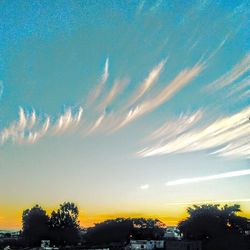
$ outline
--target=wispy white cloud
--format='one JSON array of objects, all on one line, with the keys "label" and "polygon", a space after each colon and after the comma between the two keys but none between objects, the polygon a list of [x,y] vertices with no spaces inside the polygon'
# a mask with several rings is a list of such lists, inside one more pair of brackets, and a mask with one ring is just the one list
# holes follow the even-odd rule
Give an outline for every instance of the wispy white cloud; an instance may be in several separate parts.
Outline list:
[{"label": "wispy white cloud", "polygon": [[153,68],[145,80],[141,83],[139,87],[128,102],[128,103],[126,106],[128,107],[132,105],[142,97],[154,84],[158,78],[164,67],[167,61],[167,59],[163,59],[158,65]]},{"label": "wispy white cloud", "polygon": [[171,186],[187,184],[199,182],[209,181],[214,180],[228,178],[243,176],[250,175],[250,169],[245,169],[247,170],[241,170],[228,172],[214,175],[205,176],[189,178],[175,180],[173,181],[169,181],[165,184],[168,186]]},{"label": "wispy white cloud", "polygon": [[165,205],[189,205],[206,204],[213,204],[230,203],[243,203],[248,202],[246,203],[250,202],[250,198],[240,198],[236,199],[232,199],[216,200],[204,200],[200,201],[186,202],[180,202],[168,203]]},{"label": "wispy white cloud", "polygon": [[105,98],[104,99],[98,106],[98,110],[105,110],[106,107],[120,94],[128,82],[128,80],[127,79],[123,79],[121,80],[116,80],[112,88]]},{"label": "wispy white cloud", "polygon": [[99,84],[97,86],[91,93],[88,99],[88,104],[89,106],[93,104],[95,100],[99,97],[103,89],[105,84],[108,79],[109,75],[109,58],[107,58],[105,62],[104,70],[102,75],[101,80]]},{"label": "wispy white cloud", "polygon": [[0,100],[1,98],[3,93],[4,87],[3,81],[1,79],[0,82]]},{"label": "wispy white cloud", "polygon": [[211,153],[212,154],[213,154],[224,157],[229,157],[233,158],[238,157],[250,158],[250,135],[246,135],[248,136],[242,138],[219,149]]},{"label": "wispy white cloud", "polygon": [[[158,144],[152,147],[148,147],[138,152],[138,156],[143,157],[173,153],[190,152],[194,151],[207,150],[214,150],[218,147],[225,146],[230,143],[234,143],[243,139],[250,134],[250,124],[249,120],[250,114],[250,108],[248,107],[233,115],[219,119],[203,127],[198,128],[194,128],[182,134],[176,138],[171,139],[164,142],[164,144]],[[248,152],[247,150],[244,152]]]},{"label": "wispy white cloud", "polygon": [[92,133],[98,128],[99,128],[99,127],[103,121],[105,117],[105,113],[104,113],[100,115],[94,123],[89,129],[87,133],[87,134],[91,134]]},{"label": "wispy white cloud", "polygon": [[143,9],[144,5],[146,1],[147,0],[140,0],[139,3],[136,13],[137,15],[140,14]]},{"label": "wispy white cloud", "polygon": [[156,1],[156,2],[150,9],[150,11],[154,11],[155,10],[161,5],[162,1],[163,0],[160,0]]},{"label": "wispy white cloud", "polygon": [[81,107],[74,113],[71,108],[67,109],[64,114],[60,115],[54,124],[53,124],[50,116],[39,115],[39,117],[34,109],[31,113],[26,112],[21,106],[19,109],[19,116],[18,120],[13,122],[8,126],[4,128],[0,131],[0,143],[3,144],[9,141],[14,143],[25,144],[33,144],[46,135],[61,135],[67,131],[71,131],[77,128],[78,124],[80,123],[83,111],[83,108]]},{"label": "wispy white cloud", "polygon": [[225,87],[231,84],[242,76],[250,70],[250,53],[247,53],[240,63],[236,64],[231,70],[220,77],[210,84],[209,84],[207,88],[213,90],[217,90]]},{"label": "wispy white cloud", "polygon": [[[119,127],[119,125],[121,122],[122,116],[121,118],[120,113],[117,113],[112,111],[108,113],[102,113],[96,121],[91,127],[90,132],[96,131],[97,127],[98,129],[98,132],[108,135],[114,133],[117,129],[115,128]],[[99,126],[96,127],[96,124],[97,125]],[[93,126],[94,129],[92,129]],[[98,120],[100,119],[101,121]]]},{"label": "wispy white cloud", "polygon": [[142,185],[141,184],[140,189],[145,190],[149,188],[149,184],[143,184],[145,185]]},{"label": "wispy white cloud", "polygon": [[50,124],[50,119],[48,116],[47,118],[41,127],[37,131],[33,132],[29,132],[27,138],[23,141],[28,143],[31,144],[32,144],[36,142],[40,139],[45,136],[48,131]]},{"label": "wispy white cloud", "polygon": [[[210,62],[220,51],[224,46],[230,37],[230,35],[232,34],[228,33],[219,44],[212,52],[206,51],[203,55],[204,59],[206,56],[205,62],[204,60],[204,65],[206,65],[207,66]],[[209,53],[208,55],[206,54]]]},{"label": "wispy white cloud", "polygon": [[80,123],[82,116],[83,112],[83,108],[81,107],[80,106],[78,110],[74,115],[71,108],[68,108],[62,115],[61,114],[57,120],[56,124],[55,124],[53,129],[55,134],[61,134],[65,132],[66,130],[74,128]]},{"label": "wispy white cloud", "polygon": [[175,137],[182,133],[187,131],[189,129],[201,119],[203,114],[203,112],[201,109],[191,114],[185,113],[187,114],[182,113],[177,119],[173,119],[168,121],[159,128],[154,131],[149,137],[148,140],[154,140],[160,138],[163,140],[170,139],[171,137]]},{"label": "wispy white cloud", "polygon": [[34,127],[37,119],[36,113],[33,109],[33,111],[29,120],[28,128],[30,129]]},{"label": "wispy white cloud", "polygon": [[106,82],[108,78],[109,74],[109,58],[107,58],[105,62],[104,72],[103,73],[102,78],[102,82]]},{"label": "wispy white cloud", "polygon": [[[183,113],[176,119],[169,120],[150,135],[146,141],[151,143],[155,141],[155,145],[147,147],[138,152],[138,156],[143,157],[166,154],[175,153],[189,152],[201,150],[209,150],[209,153],[221,156],[242,156],[249,157],[249,146],[244,140],[249,137],[250,129],[249,125],[250,109],[246,108],[234,115],[217,119],[205,125],[200,126],[201,118],[205,116],[202,108],[193,113]],[[87,117],[87,122],[90,126],[86,127],[87,134],[91,134],[95,131],[110,133],[114,132],[140,117],[154,110],[166,102],[174,95],[201,73],[208,63],[202,59],[191,68],[187,68],[179,72],[164,88],[154,95],[145,96],[151,89],[157,81],[166,64],[167,59],[163,60],[151,70],[146,78],[141,82],[136,90],[129,98],[124,100],[123,104],[115,110],[107,109],[122,92],[128,80],[116,80],[108,93],[104,88],[109,76],[109,60],[107,57],[105,64],[101,80],[99,84],[94,90],[90,98],[90,103],[95,103],[95,108],[88,106],[83,110],[92,114]],[[15,121],[1,131],[1,143],[8,141],[33,143],[47,134],[52,136],[59,135],[74,130],[80,126],[82,122],[83,108],[76,109],[70,107],[63,113],[56,116],[46,116],[42,118],[34,111],[30,113],[25,112],[23,108],[20,108],[18,121]],[[250,69],[250,54],[247,54],[243,60],[230,71],[215,81],[209,86],[215,86],[215,88],[222,88],[232,83],[232,87],[241,79],[241,83],[232,90],[232,94],[240,92],[244,98],[249,97],[249,90],[245,91],[249,86],[249,75],[247,78],[244,74]],[[105,97],[98,103],[96,100],[100,95]],[[239,78],[244,75],[245,79]],[[98,114],[93,114],[96,110]],[[241,93],[242,89],[245,93]],[[107,93],[106,97],[103,93]]]},{"label": "wispy white cloud", "polygon": [[31,114],[25,113],[24,109],[20,106],[19,113],[19,118],[18,120],[13,122],[7,127],[3,129],[0,133],[0,140],[1,144],[3,144],[8,141],[12,141],[14,143],[33,143],[44,136],[48,130],[48,129],[50,125],[50,119],[48,116],[43,125],[39,119],[38,121],[36,113],[33,109],[33,111]]},{"label": "wispy white cloud", "polygon": [[239,99],[242,99],[240,100],[244,99],[249,100],[250,96],[250,90],[248,90],[246,91],[239,96]]},{"label": "wispy white cloud", "polygon": [[173,95],[197,76],[199,75],[202,70],[203,69],[202,64],[199,64],[190,69],[186,69],[180,72],[173,81],[164,88],[159,94],[152,98],[143,102],[130,110],[125,116],[116,129],[118,129],[124,126],[130,122],[143,115],[153,110],[158,107],[165,102],[170,99]]},{"label": "wispy white cloud", "polygon": [[[244,95],[249,91],[250,87],[250,76],[247,77],[243,79],[238,83],[237,82],[237,87],[236,84],[233,85],[231,89],[226,95],[228,97],[230,97],[236,94],[239,95],[241,92],[243,96]],[[242,92],[243,90],[243,94]]]}]

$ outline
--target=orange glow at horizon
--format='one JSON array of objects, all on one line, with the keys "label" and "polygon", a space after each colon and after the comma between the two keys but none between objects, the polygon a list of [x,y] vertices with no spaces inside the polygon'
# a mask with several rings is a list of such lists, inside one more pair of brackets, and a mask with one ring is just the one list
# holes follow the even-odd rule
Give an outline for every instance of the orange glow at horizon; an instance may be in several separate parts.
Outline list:
[{"label": "orange glow at horizon", "polygon": [[[186,211],[187,207],[180,206],[173,209],[166,209],[165,212],[163,211],[158,212],[156,211],[150,213],[136,212],[129,212],[131,213],[126,212],[102,213],[88,213],[80,210],[79,214],[80,226],[83,227],[89,227],[93,226],[98,223],[102,222],[106,220],[120,218],[141,218],[139,217],[158,219],[164,223],[168,226],[174,226],[178,224],[178,222],[188,217]],[[8,207],[4,207],[6,209],[0,208],[0,230],[20,230],[22,227],[22,211],[25,209],[16,209]],[[239,213],[240,215],[245,217],[250,218],[250,211],[249,207],[243,206],[242,207],[243,212]],[[45,208],[49,216],[55,208]]]},{"label": "orange glow at horizon", "polygon": [[[91,227],[95,225],[104,221],[119,218],[136,218],[140,217],[158,219],[168,226],[172,226],[177,225],[179,221],[185,218],[186,217],[179,218],[169,217],[149,216],[151,215],[146,216],[140,215],[142,216],[137,216],[134,214],[130,214],[132,215],[126,214],[125,216],[122,214],[119,215],[117,214],[113,215],[99,215],[89,216],[88,218],[81,216],[79,216],[80,224],[81,227]],[[19,213],[19,214],[12,217],[0,217],[0,229],[7,230],[21,230],[22,226],[22,222],[21,213]]]}]

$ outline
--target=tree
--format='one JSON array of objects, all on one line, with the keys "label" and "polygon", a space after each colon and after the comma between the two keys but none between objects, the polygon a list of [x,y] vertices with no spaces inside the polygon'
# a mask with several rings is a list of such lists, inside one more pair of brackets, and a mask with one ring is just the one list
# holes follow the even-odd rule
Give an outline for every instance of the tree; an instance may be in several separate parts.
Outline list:
[{"label": "tree", "polygon": [[90,228],[85,236],[86,241],[90,244],[108,245],[114,242],[126,243],[129,239],[131,237],[141,238],[145,239],[154,237],[158,238],[163,235],[163,229],[161,228],[162,224],[159,220],[140,218],[116,218],[118,219],[104,221],[104,222],[96,224],[93,228]]},{"label": "tree", "polygon": [[24,238],[29,245],[39,245],[42,239],[46,239],[48,236],[49,228],[48,221],[49,223],[49,218],[45,210],[42,209],[39,205],[35,205],[33,208],[24,210],[23,212],[22,219],[22,226],[23,230],[22,233]]},{"label": "tree", "polygon": [[55,242],[55,243],[64,244],[75,244],[78,242],[79,238],[79,232],[80,228],[78,219],[79,213],[77,206],[74,203],[66,202],[62,204],[61,204],[59,209],[57,211],[53,211],[51,215],[50,222],[50,226],[51,230],[52,238]]},{"label": "tree", "polygon": [[131,221],[123,218],[116,218],[118,219],[111,220],[107,220],[103,222],[95,224],[96,225],[92,228],[88,229],[87,233],[85,236],[86,241],[90,244],[103,245],[108,244],[114,242],[126,242],[129,236],[129,234],[133,227],[133,225]]},{"label": "tree", "polygon": [[160,221],[161,220],[155,219],[136,218],[131,220],[133,220],[133,229],[131,233],[131,235],[134,239],[138,239],[144,240],[149,239],[162,239],[164,235],[164,230],[165,224]]},{"label": "tree", "polygon": [[235,205],[231,206],[226,205],[222,207],[219,205],[202,205],[198,206],[196,205],[187,209],[188,214],[188,218],[180,222],[178,226],[180,230],[183,234],[185,239],[189,239],[202,240],[206,249],[215,249],[226,250],[235,249],[240,250],[247,249],[246,242],[244,234],[245,230],[247,230],[248,222],[247,218],[241,217],[236,214],[241,211],[239,205]]}]

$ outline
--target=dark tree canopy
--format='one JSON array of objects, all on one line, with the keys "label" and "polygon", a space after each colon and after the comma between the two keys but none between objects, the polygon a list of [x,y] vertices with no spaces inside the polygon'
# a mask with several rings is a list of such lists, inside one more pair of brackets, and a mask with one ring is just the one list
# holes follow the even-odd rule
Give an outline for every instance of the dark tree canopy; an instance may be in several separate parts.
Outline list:
[{"label": "dark tree canopy", "polygon": [[27,244],[33,246],[37,246],[41,244],[41,240],[51,240],[52,242],[60,245],[73,244],[77,243],[79,240],[79,232],[80,228],[78,218],[79,213],[77,207],[74,203],[66,202],[61,204],[58,210],[52,212],[51,217],[47,216],[46,211],[37,205],[30,209],[24,210],[22,218],[23,226],[23,230],[22,234]]},{"label": "dark tree canopy", "polygon": [[196,205],[187,209],[188,215],[187,219],[184,220],[179,223],[179,229],[183,234],[185,239],[191,239],[200,240],[204,241],[205,249],[215,249],[215,245],[220,250],[228,249],[226,250],[235,249],[240,250],[247,249],[244,238],[244,233],[247,228],[248,224],[248,220],[236,214],[240,211],[240,205],[234,205],[230,206],[226,205],[221,207],[218,205]]},{"label": "dark tree canopy", "polygon": [[76,244],[79,239],[79,230],[80,228],[78,219],[79,213],[77,206],[74,203],[66,202],[62,204],[61,204],[59,209],[57,211],[53,211],[51,215],[50,222],[50,226],[52,234],[52,237],[55,242],[61,244]]},{"label": "dark tree canopy", "polygon": [[87,242],[91,243],[100,244],[108,244],[114,242],[127,242],[130,237],[143,238],[157,238],[162,237],[163,231],[161,227],[163,224],[158,220],[149,219],[141,218],[118,218],[114,220],[108,220],[101,223],[96,224],[94,227],[89,229],[85,237]]},{"label": "dark tree canopy", "polygon": [[[245,250],[249,249],[249,237],[244,233],[250,228],[248,219],[237,215],[240,210],[240,205],[227,206],[211,205],[196,205],[187,209],[188,217],[179,223],[178,227],[183,234],[185,239],[200,240],[203,242],[203,250]],[[52,244],[61,245],[76,245],[80,240],[80,228],[78,219],[79,213],[77,206],[74,203],[66,202],[61,204],[58,210],[52,212],[50,218],[41,207],[37,205],[30,209],[25,210],[22,217],[23,227],[22,235],[26,243],[31,246],[35,246],[40,245],[41,240],[46,239],[51,240]],[[119,219],[109,220],[97,224],[93,227],[88,229],[84,237],[85,246],[110,245],[112,243],[124,245],[131,239],[162,239],[164,232],[164,225],[161,221],[153,219],[137,218],[117,218]]]},{"label": "dark tree canopy", "polygon": [[48,227],[49,218],[45,210],[44,210],[39,206],[37,205],[32,208],[24,211],[22,216],[23,230],[23,236],[28,244],[31,245],[39,245],[42,239],[46,239],[48,237],[49,225]]}]

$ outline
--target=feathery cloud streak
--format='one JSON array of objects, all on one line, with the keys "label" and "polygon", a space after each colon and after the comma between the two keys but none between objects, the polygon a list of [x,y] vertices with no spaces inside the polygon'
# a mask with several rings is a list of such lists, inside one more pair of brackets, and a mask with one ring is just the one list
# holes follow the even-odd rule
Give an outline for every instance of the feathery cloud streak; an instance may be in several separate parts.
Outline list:
[{"label": "feathery cloud streak", "polygon": [[145,80],[144,80],[128,102],[127,107],[129,107],[134,104],[138,100],[150,89],[157,80],[165,65],[167,61],[167,59],[166,59],[162,61],[155,67],[154,67]]},{"label": "feathery cloud streak", "polygon": [[202,110],[198,110],[192,114],[181,114],[178,119],[174,119],[166,122],[164,125],[157,129],[149,136],[148,140],[155,140],[159,138],[163,140],[170,139],[168,138],[174,137],[188,130],[202,118],[203,112]]},{"label": "feathery cloud streak", "polygon": [[124,126],[130,122],[147,113],[153,110],[158,107],[165,102],[170,98],[179,90],[187,84],[197,76],[199,75],[203,68],[202,64],[199,64],[190,69],[186,69],[180,72],[174,80],[168,85],[156,96],[148,100],[143,102],[139,105],[132,109],[127,113],[125,117],[117,128],[118,129]]},{"label": "feathery cloud streak", "polygon": [[66,132],[71,130],[76,129],[82,118],[83,108],[81,107],[74,113],[71,108],[67,109],[63,114],[59,116],[55,123],[52,123],[52,119],[50,116],[40,115],[39,117],[34,109],[31,114],[24,111],[25,110],[20,106],[19,113],[19,119],[13,122],[8,126],[0,131],[0,143],[3,144],[11,140],[13,143],[26,144],[33,144],[46,135],[60,135]]},{"label": "feathery cloud streak", "polygon": [[97,86],[91,93],[89,97],[88,104],[90,107],[100,95],[103,89],[105,84],[108,79],[109,75],[109,58],[107,58],[105,62],[104,70],[102,75],[101,80],[99,84]]},{"label": "feathery cloud streak", "polygon": [[[216,150],[216,147],[223,146],[227,145],[229,142],[234,144],[235,143],[239,144],[242,140],[246,140],[246,137],[249,138],[250,132],[250,122],[249,124],[250,108],[248,107],[237,113],[231,116],[226,117],[219,119],[204,127],[191,129],[191,130],[180,135],[176,138],[171,139],[166,141],[162,146],[162,144],[147,148],[144,149],[138,152],[138,156],[144,157],[174,153],[189,152],[203,150]],[[245,153],[249,152],[250,145],[246,144],[243,144],[245,148]],[[229,147],[224,149],[223,155],[224,154],[229,151]],[[221,154],[220,150],[217,154]],[[235,154],[238,151],[234,151]]]},{"label": "feathery cloud streak", "polygon": [[216,200],[205,200],[201,201],[185,202],[181,202],[167,203],[167,205],[186,205],[184,206],[189,205],[206,204],[213,204],[228,203],[232,203],[236,202],[234,203],[241,202],[239,203],[245,202],[243,203],[248,202],[250,202],[250,198],[243,198],[245,199],[240,198],[238,199],[232,199]]},{"label": "feathery cloud streak", "polygon": [[87,133],[87,134],[91,134],[92,133],[100,126],[103,121],[105,117],[105,113],[101,114],[90,128],[88,132]]},{"label": "feathery cloud streak", "polygon": [[83,108],[81,106],[76,113],[77,114],[72,114],[72,110],[73,109],[69,108],[61,115],[59,117],[55,125],[54,126],[54,130],[55,134],[60,134],[64,132],[68,129],[72,129],[76,127],[78,127],[77,126],[81,120],[83,112]]},{"label": "feathery cloud streak", "polygon": [[3,93],[4,87],[3,81],[0,80],[0,100],[1,98]]},{"label": "feathery cloud streak", "polygon": [[210,84],[209,84],[207,88],[212,90],[216,90],[221,89],[231,84],[246,73],[250,70],[250,53],[248,53],[242,60],[242,61],[234,66],[230,71],[226,73]]},{"label": "feathery cloud streak", "polygon": [[239,157],[250,158],[250,135],[247,136],[238,141],[236,141],[225,146],[211,153],[222,157],[229,157],[234,158],[238,156]]},{"label": "feathery cloud streak", "polygon": [[233,84],[232,88],[227,95],[227,97],[231,97],[232,95],[237,94],[237,96],[240,92],[245,90],[247,91],[242,94],[245,95],[248,91],[250,91],[245,89],[250,89],[250,76],[249,76],[245,78],[236,85],[238,86],[234,86]]},{"label": "feathery cloud streak", "polygon": [[219,174],[206,176],[190,178],[181,179],[167,182],[166,184],[167,186],[171,186],[187,184],[199,182],[209,181],[214,180],[228,178],[250,175],[250,169],[245,170],[233,171]]},{"label": "feathery cloud streak", "polygon": [[116,80],[112,88],[105,98],[104,99],[98,106],[98,110],[103,111],[101,110],[105,110],[106,107],[121,93],[125,86],[128,82],[127,78],[122,80]]},{"label": "feathery cloud streak", "polygon": [[[154,110],[167,101],[202,72],[205,66],[204,62],[198,63],[193,68],[187,68],[179,72],[170,83],[165,86],[159,93],[152,97],[147,98],[143,98],[146,92],[150,90],[156,82],[162,71],[168,59],[164,59],[156,66],[155,66],[133,94],[128,99],[123,106],[119,108],[115,113],[112,109],[107,112],[106,109],[122,91],[128,80],[122,80],[116,81],[108,93],[96,108],[87,107],[84,111],[91,112],[90,120],[87,120],[87,127],[83,128],[81,123],[83,110],[81,106],[77,111],[70,108],[66,109],[64,113],[59,115],[56,120],[51,116],[38,118],[36,112],[27,115],[21,107],[18,121],[13,123],[8,127],[2,130],[0,139],[2,144],[9,140],[20,143],[26,142],[33,143],[47,134],[51,136],[59,135],[81,128],[86,129],[87,134],[91,134],[98,129],[103,132],[110,133],[114,132],[140,117]],[[166,154],[189,152],[203,150],[210,150],[210,154],[226,157],[244,157],[249,158],[250,145],[246,141],[250,139],[250,129],[248,119],[250,115],[250,109],[246,108],[235,115],[218,119],[204,126],[196,126],[201,119],[205,115],[202,108],[197,111],[189,114],[182,113],[177,119],[168,121],[149,135],[146,141],[155,141],[156,145],[147,147],[137,153],[138,156],[143,157]],[[222,76],[215,82],[220,85],[222,79],[228,83],[230,78],[241,75],[248,70],[248,65],[250,61],[250,55],[247,55],[240,63],[236,64],[229,77]],[[95,96],[92,100],[103,94],[102,92],[109,75],[109,59],[107,58],[105,64],[101,82],[98,86],[102,88],[94,90]],[[243,90],[249,86],[249,77],[246,77],[241,84],[235,90],[239,91]],[[97,115],[92,115],[93,112],[98,112]],[[135,104],[141,99],[140,104]],[[94,122],[93,117],[97,117]]]},{"label": "feathery cloud streak", "polygon": [[25,113],[23,108],[21,106],[19,109],[19,117],[18,121],[15,121],[7,127],[3,129],[0,133],[0,140],[1,144],[3,144],[8,141],[10,140],[14,143],[33,143],[37,140],[43,137],[47,131],[50,125],[50,119],[48,116],[43,123],[39,120],[38,119],[35,111],[34,111],[30,114]]}]

